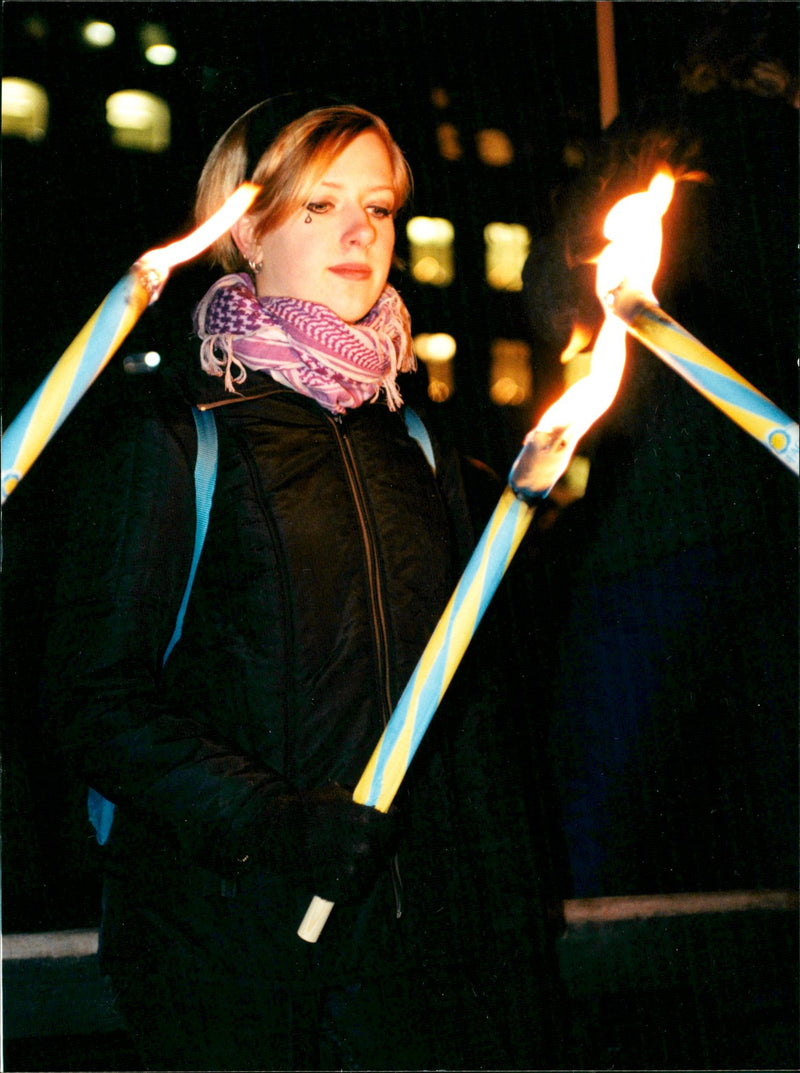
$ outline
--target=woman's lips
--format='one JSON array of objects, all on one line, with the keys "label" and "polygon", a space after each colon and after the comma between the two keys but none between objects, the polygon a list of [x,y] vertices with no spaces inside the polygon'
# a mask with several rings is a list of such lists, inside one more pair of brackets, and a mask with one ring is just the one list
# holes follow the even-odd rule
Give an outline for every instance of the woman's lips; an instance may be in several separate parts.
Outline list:
[{"label": "woman's lips", "polygon": [[345,263],[330,267],[329,271],[346,279],[357,280],[367,280],[372,274],[372,269],[367,265],[355,263]]}]

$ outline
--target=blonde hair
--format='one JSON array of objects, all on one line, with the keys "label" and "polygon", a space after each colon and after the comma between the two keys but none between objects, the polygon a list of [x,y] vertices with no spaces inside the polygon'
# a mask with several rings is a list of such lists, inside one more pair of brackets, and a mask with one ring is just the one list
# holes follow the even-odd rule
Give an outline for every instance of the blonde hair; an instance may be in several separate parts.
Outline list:
[{"label": "blonde hair", "polygon": [[[199,179],[194,209],[195,221],[199,224],[215,212],[243,181],[250,179],[263,187],[249,213],[255,218],[256,237],[260,237],[282,224],[308,197],[312,188],[335,158],[360,134],[374,131],[386,147],[392,166],[396,213],[409,197],[412,181],[408,164],[385,124],[378,116],[353,105],[334,105],[313,109],[284,126],[262,150],[254,165],[249,163],[248,140],[262,105],[257,105],[239,118],[217,142],[207,160]],[[209,250],[209,260],[229,273],[245,267],[245,261],[228,231]]]}]

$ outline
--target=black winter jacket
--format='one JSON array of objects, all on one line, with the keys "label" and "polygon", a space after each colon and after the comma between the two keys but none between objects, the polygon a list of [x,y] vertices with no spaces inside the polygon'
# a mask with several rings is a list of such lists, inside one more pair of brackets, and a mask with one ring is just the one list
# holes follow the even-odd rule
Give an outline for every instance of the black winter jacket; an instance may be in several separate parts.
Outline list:
[{"label": "black winter jacket", "polygon": [[[457,580],[470,530],[457,467],[439,455],[436,477],[400,415],[375,403],[335,419],[311,401],[251,372],[245,399],[214,399],[220,442],[219,471],[209,531],[186,615],[182,639],[161,668],[190,565],[194,532],[194,424],[183,399],[147,390],[130,417],[106,427],[90,490],[79,508],[50,632],[45,708],[55,741],[89,783],[118,805],[106,861],[111,885],[102,928],[106,966],[149,944],[159,957],[154,929],[240,964],[259,952],[278,982],[320,972],[327,981],[429,962],[454,973],[458,964],[512,968],[521,1010],[532,982],[549,975],[541,886],[534,865],[525,783],[527,746],[504,713],[499,682],[485,673],[459,672],[398,796],[406,827],[394,876],[387,872],[363,904],[337,907],[319,944],[309,949],[294,934],[312,892],[289,869],[271,870],[271,847],[280,836],[265,820],[265,802],[289,789],[356,782]],[[506,1017],[516,1003],[503,994],[498,999]],[[137,929],[133,904],[150,923]]]}]

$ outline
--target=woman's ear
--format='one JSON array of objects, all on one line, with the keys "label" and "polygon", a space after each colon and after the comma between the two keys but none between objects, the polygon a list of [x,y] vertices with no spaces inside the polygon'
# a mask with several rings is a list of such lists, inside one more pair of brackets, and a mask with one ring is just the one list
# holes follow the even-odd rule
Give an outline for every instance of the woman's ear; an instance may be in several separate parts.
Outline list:
[{"label": "woman's ear", "polygon": [[246,261],[253,257],[254,250],[258,243],[255,236],[255,231],[254,222],[251,216],[246,214],[238,219],[230,230],[231,236],[237,248]]}]

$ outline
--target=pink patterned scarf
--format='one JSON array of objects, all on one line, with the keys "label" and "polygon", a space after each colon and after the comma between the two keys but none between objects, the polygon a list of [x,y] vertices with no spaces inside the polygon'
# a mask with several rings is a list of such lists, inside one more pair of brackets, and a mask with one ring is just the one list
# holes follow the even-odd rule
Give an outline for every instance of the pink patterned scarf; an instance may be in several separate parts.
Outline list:
[{"label": "pink patterned scarf", "polygon": [[195,311],[194,324],[201,341],[201,364],[206,374],[225,377],[225,389],[231,392],[246,379],[246,369],[265,371],[284,385],[314,399],[334,414],[376,399],[383,389],[390,410],[403,405],[396,383],[396,373],[414,369],[416,364],[411,345],[409,313],[396,290],[387,284],[371,311],[357,324],[348,324],[324,305],[291,298],[257,297],[251,277],[243,273],[223,276],[209,290]]}]

